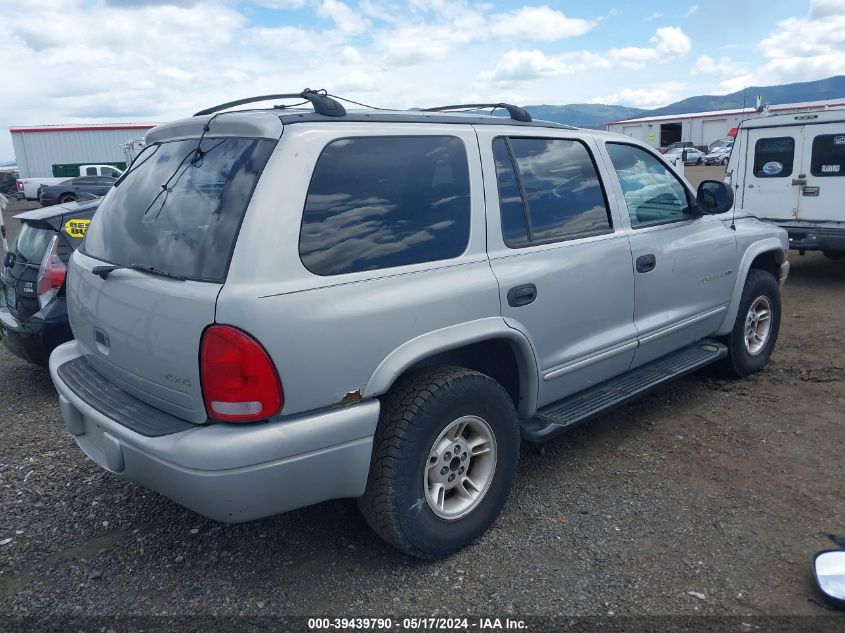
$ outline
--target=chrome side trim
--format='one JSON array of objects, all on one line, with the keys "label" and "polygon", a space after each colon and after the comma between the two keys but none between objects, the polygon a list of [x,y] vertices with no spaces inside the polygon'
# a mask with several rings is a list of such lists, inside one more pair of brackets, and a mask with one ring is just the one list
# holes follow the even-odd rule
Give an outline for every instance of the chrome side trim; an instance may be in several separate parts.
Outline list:
[{"label": "chrome side trim", "polygon": [[727,306],[720,307],[694,316],[679,322],[673,324],[665,328],[653,332],[647,335],[643,336],[639,339],[640,344],[646,343],[658,338],[668,335],[678,330],[721,313],[727,310]]},{"label": "chrome side trim", "polygon": [[600,361],[634,349],[639,345],[635,339],[617,346],[588,357],[570,361],[550,371],[543,376],[543,381],[550,381],[576,370]]}]

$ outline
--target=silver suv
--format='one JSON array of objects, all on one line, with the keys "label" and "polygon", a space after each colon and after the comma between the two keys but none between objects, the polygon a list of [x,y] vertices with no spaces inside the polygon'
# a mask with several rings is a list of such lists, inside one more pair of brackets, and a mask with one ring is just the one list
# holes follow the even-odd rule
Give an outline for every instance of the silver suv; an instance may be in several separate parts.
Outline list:
[{"label": "silver suv", "polygon": [[779,286],[788,273],[786,232],[732,209],[732,192],[722,183],[706,180],[695,193],[652,148],[622,136],[533,120],[519,107],[498,103],[511,118],[446,111],[349,111],[327,94],[305,91],[315,110],[280,108],[234,112],[228,103],[149,131],[145,149],[104,200],[70,266],[66,293],[75,340],[56,349],[49,361],[65,422],[81,449],[100,466],[221,522],[243,522],[334,498],[357,497],[366,520],[381,537],[413,556],[434,559],[466,546],[491,525],[504,505],[517,470],[520,438],[541,442],[674,377],[717,362],[739,377],[764,367],[777,340],[781,310]]}]

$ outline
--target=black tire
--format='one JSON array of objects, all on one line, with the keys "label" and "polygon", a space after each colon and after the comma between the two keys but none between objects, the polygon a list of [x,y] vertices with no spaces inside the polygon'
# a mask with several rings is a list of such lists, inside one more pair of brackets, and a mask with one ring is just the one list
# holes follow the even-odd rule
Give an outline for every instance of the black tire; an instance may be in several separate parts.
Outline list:
[{"label": "black tire", "polygon": [[833,251],[827,250],[829,251],[823,251],[823,255],[827,258],[832,260],[837,261],[845,259],[845,251]]},{"label": "black tire", "polygon": [[77,197],[73,194],[63,194],[59,199],[59,204],[63,204],[76,201]]},{"label": "black tire", "polygon": [[[729,350],[729,354],[722,364],[722,368],[732,376],[742,378],[762,369],[768,362],[777,340],[781,319],[781,300],[778,282],[772,273],[761,269],[751,269],[746,279],[735,323],[731,334],[723,339]],[[752,305],[759,297],[764,297],[768,300],[771,310],[771,324],[765,344],[758,353],[753,354],[746,348],[745,337],[746,318]]]},{"label": "black tire", "polygon": [[[380,537],[407,554],[422,559],[437,559],[456,551],[471,543],[492,525],[507,500],[516,475],[520,440],[519,425],[512,400],[500,384],[480,372],[458,367],[441,367],[417,372],[401,378],[383,399],[379,423],[374,440],[373,454],[366,491],[359,501],[359,506],[368,524]],[[496,443],[496,460],[489,486],[479,502],[463,517],[447,520],[434,513],[426,500],[425,482],[430,452],[441,432],[454,421],[466,415],[479,416],[489,425]]]},{"label": "black tire", "polygon": [[701,165],[703,162],[703,158],[701,157],[699,157],[696,162],[695,164],[697,165]]},{"label": "black tire", "polygon": [[726,157],[721,161],[721,163],[723,166],[727,166],[730,158]]}]

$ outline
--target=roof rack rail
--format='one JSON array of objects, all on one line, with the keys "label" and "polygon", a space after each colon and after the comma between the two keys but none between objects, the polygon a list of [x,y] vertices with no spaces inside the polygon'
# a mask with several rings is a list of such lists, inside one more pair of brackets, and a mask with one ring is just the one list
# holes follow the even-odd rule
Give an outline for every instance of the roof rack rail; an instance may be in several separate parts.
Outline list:
[{"label": "roof rack rail", "polygon": [[532,117],[525,109],[511,104],[503,103],[482,103],[478,104],[461,104],[427,108],[422,109],[422,111],[433,112],[461,109],[477,109],[490,107],[495,109],[499,108],[507,110],[511,119],[522,122],[528,123],[532,122]]},{"label": "roof rack rail", "polygon": [[[280,99],[291,99],[300,98],[309,101],[317,114],[333,117],[341,117],[346,115],[346,111],[342,104],[328,96],[324,91],[317,91],[306,89],[300,93],[275,94],[251,97],[228,102],[199,111],[193,116],[202,116],[211,114],[237,106],[256,102]],[[286,106],[273,106],[277,108],[283,108]]]}]

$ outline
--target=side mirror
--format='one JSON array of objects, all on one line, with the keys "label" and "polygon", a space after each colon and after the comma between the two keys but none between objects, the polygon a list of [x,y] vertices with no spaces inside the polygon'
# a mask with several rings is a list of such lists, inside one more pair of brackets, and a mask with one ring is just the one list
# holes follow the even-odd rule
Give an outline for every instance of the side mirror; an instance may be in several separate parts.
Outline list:
[{"label": "side mirror", "polygon": [[817,553],[813,562],[813,569],[814,577],[819,589],[827,601],[832,605],[840,609],[845,609],[845,550],[828,550]]},{"label": "side mirror", "polygon": [[699,184],[697,192],[697,200],[698,210],[704,214],[718,214],[723,213],[729,210],[733,207],[734,201],[733,191],[723,182],[711,180],[705,180]]}]

